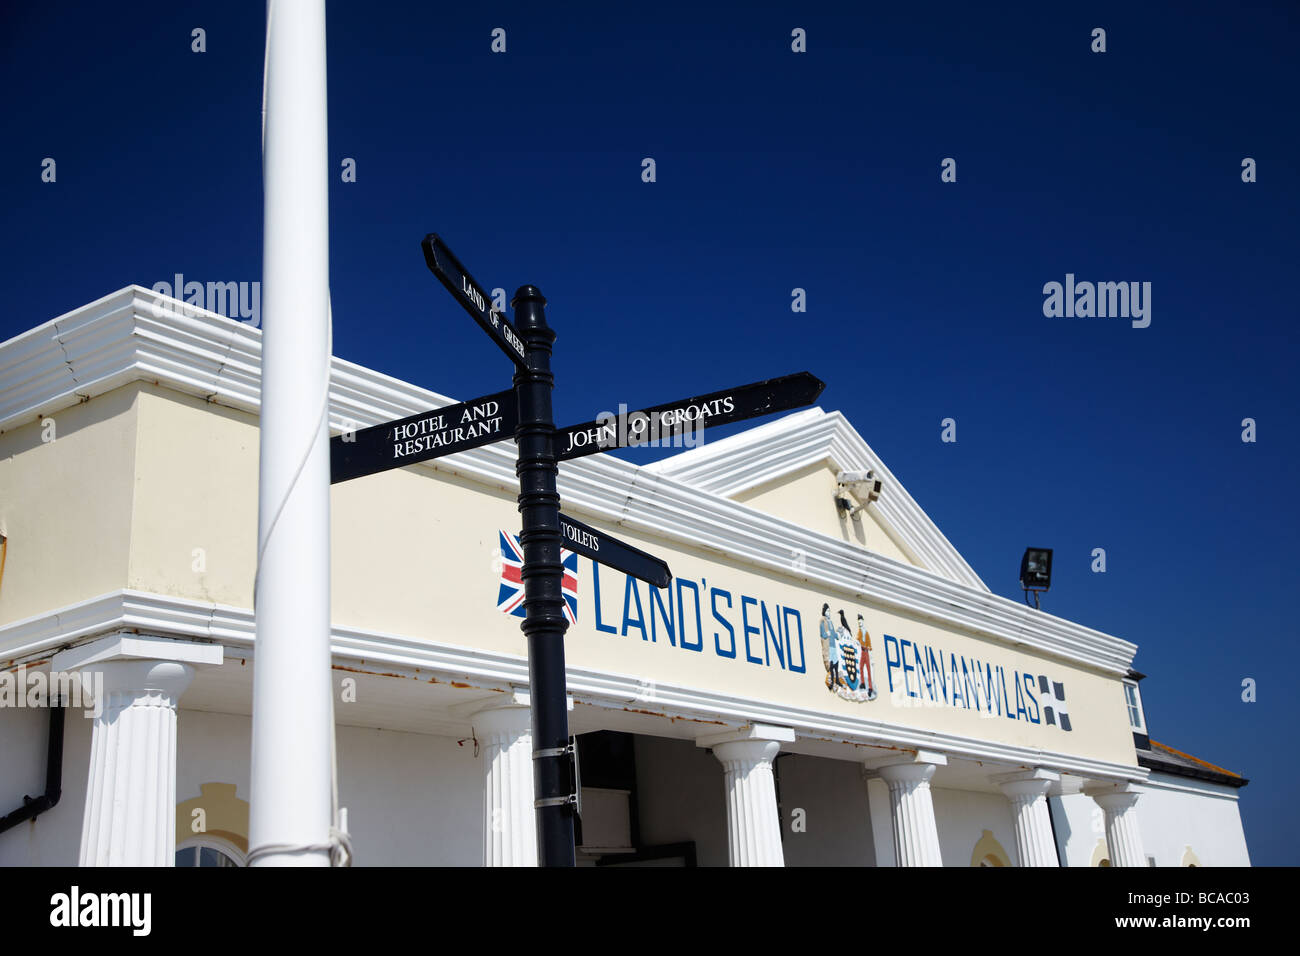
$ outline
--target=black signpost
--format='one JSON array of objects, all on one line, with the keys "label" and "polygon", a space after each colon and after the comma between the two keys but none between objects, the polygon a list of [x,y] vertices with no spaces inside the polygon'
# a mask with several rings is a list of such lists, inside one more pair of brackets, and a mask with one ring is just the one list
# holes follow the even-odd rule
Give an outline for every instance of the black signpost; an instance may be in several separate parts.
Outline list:
[{"label": "black signpost", "polygon": [[491,300],[439,236],[430,233],[422,243],[426,264],[438,279],[515,364],[514,389],[334,437],[331,441],[331,482],[336,483],[475,448],[513,436],[518,446],[517,463],[525,617],[521,627],[527,639],[532,723],[535,803],[540,866],[573,866],[577,779],[574,743],[568,732],[561,548],[566,548],[663,589],[671,583],[671,572],[665,562],[561,513],[556,481],[558,462],[605,450],[673,440],[695,430],[809,405],[818,398],[825,384],[806,372],[712,393],[556,430],[550,397],[555,383],[550,364],[555,334],[545,319],[546,300],[534,285],[520,286],[512,301],[515,323],[491,306]]},{"label": "black signpost", "polygon": [[520,411],[516,435],[518,454],[516,469],[520,484],[518,499],[522,528],[519,539],[524,558],[520,576],[525,590],[523,632],[527,638],[539,863],[543,866],[574,866],[574,815],[577,803],[575,757],[567,726],[567,692],[563,638],[567,628],[562,587],[560,500],[556,486],[557,464],[553,449],[554,427],[551,396],[554,382],[549,363],[555,334],[547,324],[544,312],[546,301],[535,285],[520,286],[511,302],[525,343],[525,365],[515,371],[514,380]]}]

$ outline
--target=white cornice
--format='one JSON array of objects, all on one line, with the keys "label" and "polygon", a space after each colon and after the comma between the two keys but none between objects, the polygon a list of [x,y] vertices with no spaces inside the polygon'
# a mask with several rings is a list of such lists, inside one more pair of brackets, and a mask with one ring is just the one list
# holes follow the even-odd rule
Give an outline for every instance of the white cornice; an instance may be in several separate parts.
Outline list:
[{"label": "white cornice", "polygon": [[1194,794],[1200,796],[1236,801],[1239,799],[1239,790],[1228,785],[1181,777],[1158,770],[1149,770],[1144,785],[1144,789],[1157,789]]},{"label": "white cornice", "polygon": [[955,582],[988,591],[987,587],[872,449],[842,414],[814,407],[646,466],[646,470],[669,476],[698,489],[728,498],[827,460],[839,470],[869,470],[884,481],[884,493],[870,507],[890,537],[917,564]]},{"label": "white cornice", "polygon": [[[1132,643],[1029,608],[988,591],[901,487],[891,483],[892,523],[923,565],[947,568],[948,574],[920,569],[765,514],[670,475],[602,454],[562,464],[558,483],[567,511],[747,563],[821,590],[857,598],[1111,674],[1127,674],[1137,647]],[[146,380],[256,415],[260,409],[261,330],[132,285],[0,344],[0,431],[11,429],[134,380]],[[336,431],[375,424],[453,403],[452,399],[334,357],[332,361],[330,425]],[[728,449],[744,438],[751,451],[768,435],[793,430],[801,416],[811,421],[806,446],[792,441],[771,451],[773,457],[804,461],[826,446],[847,467],[867,467],[893,478],[840,415],[813,409],[698,450],[735,457]],[[507,441],[413,467],[457,474],[501,489],[517,489],[514,444]],[[736,461],[722,481],[738,482],[743,468]],[[703,482],[702,465],[690,477]]]},{"label": "white cornice", "polygon": [[[574,700],[600,707],[622,710],[632,703],[638,710],[670,717],[741,724],[760,722],[791,728],[798,734],[842,743],[940,751],[967,759],[1051,769],[1100,781],[1143,781],[1149,774],[1143,767],[1084,758],[1075,754],[1002,744],[968,736],[922,730],[883,721],[843,716],[722,693],[656,682],[652,701],[646,699],[644,682],[636,677],[571,665],[566,668],[567,691]],[[232,658],[250,658],[254,650],[255,626],[252,610],[198,602],[171,596],[123,590],[0,628],[0,663],[17,666],[51,656],[53,652],[100,635],[124,631],[173,638],[217,642],[228,649]],[[332,653],[337,660],[382,663],[393,668],[409,668],[484,689],[503,690],[528,684],[527,659],[509,654],[336,625],[331,634]]]}]

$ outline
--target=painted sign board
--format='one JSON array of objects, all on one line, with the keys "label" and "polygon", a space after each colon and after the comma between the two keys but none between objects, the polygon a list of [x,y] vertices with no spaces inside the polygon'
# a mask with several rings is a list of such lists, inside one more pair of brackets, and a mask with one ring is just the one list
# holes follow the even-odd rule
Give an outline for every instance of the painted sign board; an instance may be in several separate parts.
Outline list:
[{"label": "painted sign board", "polygon": [[513,390],[509,390],[333,437],[331,441],[331,484],[337,483],[475,448],[512,437],[518,420],[516,395]]},{"label": "painted sign board", "polygon": [[437,234],[429,234],[422,243],[425,259],[429,268],[449,292],[517,365],[524,366],[525,345],[508,318],[493,307],[491,298],[474,279]]},{"label": "painted sign board", "polygon": [[647,553],[561,513],[559,517],[562,536],[566,547],[576,553],[661,589],[670,586],[672,576],[667,564]]},{"label": "painted sign board", "polygon": [[663,443],[703,428],[722,425],[764,415],[806,406],[814,403],[826,386],[823,382],[807,372],[802,372],[624,413],[601,415],[598,420],[555,430],[555,452],[558,460],[568,460],[620,447],[634,447],[656,442]]}]

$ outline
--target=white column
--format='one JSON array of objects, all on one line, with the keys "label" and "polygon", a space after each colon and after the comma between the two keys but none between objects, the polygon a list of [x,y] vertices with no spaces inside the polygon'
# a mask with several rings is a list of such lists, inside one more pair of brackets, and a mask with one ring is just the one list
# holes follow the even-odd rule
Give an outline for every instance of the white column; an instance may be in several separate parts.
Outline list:
[{"label": "white column", "polygon": [[196,666],[221,664],[222,647],[156,638],[118,635],[59,652],[51,663],[52,672],[83,672],[81,679],[92,687],[95,712],[79,862],[83,866],[173,866],[175,851],[176,714],[179,698],[193,678]]},{"label": "white column", "polygon": [[1084,792],[1091,796],[1103,810],[1107,842],[1111,865],[1117,867],[1145,867],[1149,865],[1141,839],[1135,806],[1140,793],[1131,783],[1084,788]]},{"label": "white column", "polygon": [[537,844],[532,747],[531,719],[528,694],[517,693],[477,711],[470,718],[480,754],[484,785],[484,817],[483,862],[485,866],[537,866]]},{"label": "white column", "polygon": [[1058,867],[1059,863],[1047,802],[1049,789],[1060,780],[1060,774],[1040,767],[1033,770],[997,776],[993,778],[1010,802],[1014,824],[1019,865],[1023,867]]},{"label": "white column", "polygon": [[927,751],[918,751],[914,756],[880,758],[866,762],[867,769],[874,772],[888,784],[891,805],[896,866],[943,866],[930,788],[930,780],[938,767],[947,764],[945,755]]},{"label": "white column", "polygon": [[724,783],[727,803],[729,862],[731,866],[784,866],[780,821],[772,765],[782,743],[794,742],[795,735],[792,729],[755,724],[736,731],[704,737],[697,740],[699,746],[711,749],[724,768]]},{"label": "white column", "polygon": [[334,719],[331,662],[330,575],[330,467],[328,406],[330,355],[328,260],[329,239],[326,80],[326,24],[324,0],[276,0],[268,5],[263,140],[264,197],[261,395],[259,426],[258,542],[254,598],[256,631],[250,773],[249,866],[330,866],[335,820]]}]

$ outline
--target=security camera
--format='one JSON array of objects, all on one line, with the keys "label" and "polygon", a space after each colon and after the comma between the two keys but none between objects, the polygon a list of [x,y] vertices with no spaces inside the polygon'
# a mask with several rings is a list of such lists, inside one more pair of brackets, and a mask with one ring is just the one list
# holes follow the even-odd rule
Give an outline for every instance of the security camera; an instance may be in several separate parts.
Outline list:
[{"label": "security camera", "polygon": [[[839,510],[851,517],[871,503],[879,498],[882,488],[882,481],[875,477],[873,471],[843,471],[837,475],[836,505]],[[853,507],[846,495],[851,495],[858,503],[857,507]]]}]

